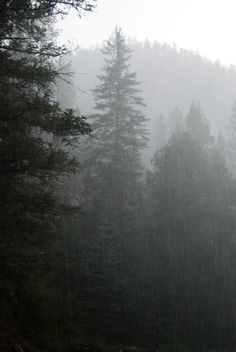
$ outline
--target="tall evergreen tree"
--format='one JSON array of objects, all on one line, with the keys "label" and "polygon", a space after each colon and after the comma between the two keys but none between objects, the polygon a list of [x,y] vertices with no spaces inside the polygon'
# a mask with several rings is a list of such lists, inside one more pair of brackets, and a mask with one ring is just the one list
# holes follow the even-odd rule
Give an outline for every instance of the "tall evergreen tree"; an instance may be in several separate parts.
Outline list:
[{"label": "tall evergreen tree", "polygon": [[95,113],[91,118],[91,122],[94,138],[90,147],[88,160],[90,163],[89,167],[94,169],[93,175],[96,175],[96,188],[102,192],[110,193],[110,201],[115,202],[115,206],[118,212],[122,211],[130,198],[135,197],[135,193],[133,188],[141,172],[140,150],[145,147],[147,142],[146,119],[141,109],[144,105],[142,98],[139,95],[138,84],[135,73],[129,71],[130,50],[126,44],[124,36],[119,28],[116,28],[114,34],[107,42],[102,51],[105,57],[105,63],[102,74],[98,76],[100,83],[93,91],[96,102],[95,107]]},{"label": "tall evergreen tree", "polygon": [[[57,197],[57,182],[64,176],[76,171],[79,162],[68,153],[67,147],[76,144],[80,136],[89,132],[90,128],[84,118],[76,114],[72,109],[62,110],[59,105],[53,98],[53,87],[60,74],[56,68],[54,59],[66,52],[65,48],[59,47],[48,36],[48,25],[54,22],[58,15],[66,15],[71,7],[81,12],[93,9],[92,2],[83,0],[57,1],[47,0],[41,1],[21,0],[13,1],[7,0],[0,3],[0,106],[1,110],[0,129],[0,235],[1,242],[0,251],[1,280],[0,289],[0,314],[4,326],[11,326],[8,330],[3,329],[0,338],[0,349],[7,352],[11,339],[13,344],[16,335],[24,332],[39,341],[43,335],[41,328],[50,330],[56,319],[54,305],[49,291],[46,296],[47,286],[47,272],[50,266],[49,254],[51,241],[57,233],[56,229],[60,215],[69,209]],[[60,147],[53,148],[53,135],[60,139]]]},{"label": "tall evergreen tree", "polygon": [[139,164],[139,156],[140,149],[146,146],[147,138],[147,133],[145,124],[146,120],[145,116],[140,110],[144,105],[142,98],[139,95],[138,84],[135,73],[129,71],[129,62],[131,52],[126,43],[125,38],[120,29],[116,28],[114,34],[107,42],[102,51],[105,58],[105,64],[103,68],[103,74],[98,76],[100,83],[93,91],[96,102],[95,108],[96,112],[92,117],[92,128],[97,139],[96,148],[96,156],[104,165],[109,163],[113,165],[117,173],[119,169],[131,167],[135,162]]},{"label": "tall evergreen tree", "polygon": [[[130,50],[127,45],[125,38],[120,29],[116,27],[115,31],[102,50],[105,58],[105,64],[103,68],[103,72],[99,77],[99,84],[93,91],[96,102],[94,115],[90,118],[94,138],[91,139],[88,149],[88,155],[85,161],[88,167],[84,169],[84,174],[90,185],[91,195],[90,200],[92,200],[90,210],[93,215],[93,229],[94,237],[92,243],[92,253],[96,253],[97,262],[103,263],[105,252],[107,258],[106,265],[110,267],[109,273],[96,264],[96,282],[92,285],[98,288],[97,297],[105,297],[108,292],[110,297],[101,301],[103,314],[100,318],[100,328],[106,324],[106,329],[111,329],[112,325],[107,323],[107,314],[116,316],[113,322],[113,333],[121,333],[126,329],[121,323],[121,317],[125,310],[125,303],[126,297],[125,292],[128,288],[130,264],[127,259],[134,250],[140,228],[141,187],[141,178],[142,172],[140,150],[145,147],[147,142],[146,119],[142,111],[144,104],[142,99],[139,95],[138,83],[136,79],[136,74],[129,71]],[[89,201],[88,193],[84,197]],[[113,286],[109,277],[113,277]],[[126,286],[124,282],[126,277]]]}]

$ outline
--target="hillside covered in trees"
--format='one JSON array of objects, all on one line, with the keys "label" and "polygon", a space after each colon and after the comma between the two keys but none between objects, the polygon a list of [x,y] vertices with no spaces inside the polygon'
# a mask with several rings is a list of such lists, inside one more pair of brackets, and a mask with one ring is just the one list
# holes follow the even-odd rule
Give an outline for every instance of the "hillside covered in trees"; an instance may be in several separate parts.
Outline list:
[{"label": "hillside covered in trees", "polygon": [[[137,74],[137,78],[140,83],[140,87],[146,106],[144,111],[149,120],[148,125],[150,136],[149,147],[150,145],[152,154],[158,145],[156,138],[158,131],[158,120],[160,115],[164,116],[166,127],[166,134],[171,134],[171,115],[177,107],[180,110],[182,117],[186,115],[191,104],[193,103],[201,105],[210,123],[214,135],[216,135],[221,131],[224,135],[231,111],[232,104],[235,99],[236,83],[236,72],[234,67],[226,68],[217,62],[214,63],[198,54],[169,45],[156,43],[129,41],[129,46],[132,51],[132,55],[130,63],[132,68]],[[74,84],[74,92],[75,96],[74,103],[78,104],[82,112],[89,115],[94,105],[93,96],[91,90],[97,83],[97,77],[103,65],[102,54],[99,48],[81,49],[73,55],[71,59],[73,68],[76,73]]]}]

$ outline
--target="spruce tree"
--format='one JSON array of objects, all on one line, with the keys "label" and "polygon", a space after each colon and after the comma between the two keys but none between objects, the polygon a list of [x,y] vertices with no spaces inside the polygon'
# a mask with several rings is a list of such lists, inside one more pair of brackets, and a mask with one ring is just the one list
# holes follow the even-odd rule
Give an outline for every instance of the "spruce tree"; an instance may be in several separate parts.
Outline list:
[{"label": "spruce tree", "polygon": [[[42,1],[22,0],[13,1],[7,0],[0,3],[0,106],[1,110],[0,129],[0,233],[1,244],[0,249],[1,282],[0,287],[0,314],[5,326],[10,326],[7,332],[3,329],[0,340],[0,349],[6,351],[10,349],[9,340],[15,341],[10,332],[17,336],[16,331],[30,332],[36,341],[42,339],[41,327],[54,324],[57,318],[55,314],[55,302],[47,291],[47,276],[53,256],[49,253],[53,239],[57,234],[57,225],[62,214],[70,209],[57,196],[58,182],[65,176],[76,171],[78,166],[77,160],[70,155],[68,147],[77,144],[79,136],[90,132],[90,128],[86,120],[71,109],[63,110],[55,100],[53,91],[60,74],[56,68],[55,59],[65,53],[66,49],[58,46],[51,40],[48,25],[54,22],[58,15],[66,15],[71,7],[80,12],[93,9],[92,1],[81,0],[59,1],[46,0]],[[60,147],[55,148],[53,144],[53,135],[60,139]],[[52,333],[56,335],[55,329]]]},{"label": "spruce tree", "polygon": [[110,189],[117,206],[121,207],[125,202],[127,196],[127,191],[131,188],[141,171],[140,154],[140,150],[146,146],[147,142],[147,133],[145,124],[146,120],[145,116],[141,110],[144,105],[142,98],[139,95],[138,83],[136,79],[136,74],[129,70],[130,63],[129,63],[131,51],[128,47],[124,36],[119,28],[116,28],[114,33],[108,41],[102,51],[105,58],[105,63],[102,74],[98,76],[99,83],[93,91],[94,97],[96,102],[95,107],[95,112],[91,117],[91,124],[94,138],[90,152],[91,164],[95,168],[94,173],[97,176],[95,184],[102,183],[107,190],[107,184],[110,184]]},{"label": "spruce tree", "polygon": [[[104,327],[103,332],[108,329],[114,334],[125,332],[125,326],[122,322],[122,315],[126,315],[125,297],[127,293],[125,293],[132,281],[130,269],[134,248],[137,243],[141,227],[140,225],[141,219],[140,210],[142,202],[141,187],[141,178],[142,172],[140,152],[147,144],[146,118],[142,111],[144,104],[139,94],[138,84],[135,73],[129,71],[131,53],[121,29],[117,28],[102,50],[105,60],[102,74],[98,76],[99,84],[93,91],[96,103],[95,112],[91,117],[92,134],[94,138],[90,139],[84,174],[85,182],[89,181],[90,195],[86,192],[85,197],[87,202],[86,206],[93,215],[91,219],[93,223],[93,238],[91,242],[92,253],[96,253],[97,262],[104,263],[104,251],[107,259],[106,264],[111,269],[105,272],[96,263],[96,280],[90,285],[97,288],[97,297],[105,297],[109,291],[109,298],[105,301],[101,298],[102,314],[100,318],[99,328]],[[117,317],[113,320],[113,326],[111,322],[111,316]],[[110,277],[114,277],[112,286]],[[91,268],[91,275],[95,270]]]}]

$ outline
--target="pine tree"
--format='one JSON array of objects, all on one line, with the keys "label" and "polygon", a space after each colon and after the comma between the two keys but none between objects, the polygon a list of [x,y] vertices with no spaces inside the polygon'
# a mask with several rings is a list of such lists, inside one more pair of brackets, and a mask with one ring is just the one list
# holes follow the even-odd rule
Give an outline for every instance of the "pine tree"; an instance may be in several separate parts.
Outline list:
[{"label": "pine tree", "polygon": [[100,81],[98,85],[93,91],[96,102],[95,107],[95,113],[91,118],[91,123],[94,137],[90,143],[88,156],[86,160],[90,170],[86,177],[91,177],[90,185],[94,184],[94,179],[98,203],[105,197],[110,205],[109,208],[114,210],[114,214],[118,213],[120,215],[114,216],[115,222],[114,226],[119,228],[121,225],[116,223],[118,218],[122,222],[125,213],[132,208],[131,204],[134,204],[137,196],[135,190],[139,181],[142,172],[140,154],[140,150],[146,146],[147,142],[146,119],[141,109],[144,105],[142,98],[139,95],[138,84],[135,73],[129,71],[130,50],[127,45],[124,36],[119,28],[116,28],[114,34],[107,42],[102,51],[105,57],[105,64],[103,70],[103,74],[98,77]]},{"label": "pine tree", "polygon": [[[85,196],[87,203],[84,207],[89,207],[93,217],[93,231],[94,235],[92,243],[93,252],[98,256],[98,249],[100,253],[100,263],[104,260],[104,252],[112,263],[111,268],[104,277],[104,271],[98,269],[96,264],[96,279],[93,286],[102,287],[104,296],[104,287],[109,290],[110,300],[101,301],[103,316],[100,316],[100,329],[107,320],[106,329],[112,329],[114,334],[125,332],[125,327],[122,323],[121,315],[125,313],[125,290],[124,279],[130,276],[129,270],[132,253],[140,231],[140,224],[141,220],[140,209],[142,203],[141,186],[141,179],[142,171],[140,153],[141,149],[145,147],[147,142],[146,119],[141,110],[144,106],[143,100],[139,95],[138,84],[135,73],[129,71],[130,50],[120,29],[116,28],[114,33],[108,41],[102,51],[105,57],[105,64],[103,68],[103,72],[99,77],[99,84],[93,91],[96,102],[95,107],[95,112],[91,118],[91,124],[94,138],[90,140],[84,173],[85,182],[89,180],[90,196],[90,203],[87,191]],[[107,313],[110,318],[116,316],[113,329],[107,318]],[[112,275],[115,284],[111,287],[110,281]]]},{"label": "pine tree", "polygon": [[[61,215],[69,210],[58,198],[57,193],[58,182],[65,176],[76,171],[78,166],[77,160],[69,155],[68,146],[76,145],[80,136],[90,132],[89,125],[84,118],[78,115],[71,109],[63,110],[53,98],[53,88],[61,73],[56,69],[55,58],[65,53],[66,49],[58,46],[50,40],[47,29],[49,24],[53,23],[58,15],[66,15],[71,7],[81,12],[92,9],[92,2],[83,0],[59,1],[46,0],[42,1],[21,0],[13,1],[6,0],[0,3],[0,106],[1,110],[0,129],[0,237],[1,241],[0,252],[1,275],[0,294],[0,314],[3,320],[21,324],[21,330],[29,330],[39,338],[41,328],[36,324],[42,324],[46,330],[46,324],[52,324],[53,317],[40,312],[40,307],[45,310],[47,298],[43,296],[46,289],[47,273],[50,261],[49,256],[52,240],[57,235],[57,225]],[[0,349],[7,351],[9,346],[4,346],[4,331],[0,340]],[[60,147],[53,148],[53,135],[60,139]],[[31,312],[35,310],[34,318]],[[37,300],[44,303],[37,304]]]},{"label": "pine tree", "polygon": [[96,150],[97,148],[97,156],[104,165],[109,163],[113,165],[117,172],[120,169],[128,167],[130,162],[133,164],[139,162],[139,155],[140,149],[146,146],[147,139],[145,134],[147,134],[145,125],[146,119],[144,115],[140,110],[144,105],[142,98],[138,95],[139,91],[137,87],[139,83],[137,82],[135,73],[129,71],[130,50],[120,29],[116,28],[114,34],[107,42],[102,51],[105,57],[105,64],[102,75],[98,76],[100,83],[93,91],[96,102],[95,108],[96,112],[92,117],[92,128],[97,139]]}]

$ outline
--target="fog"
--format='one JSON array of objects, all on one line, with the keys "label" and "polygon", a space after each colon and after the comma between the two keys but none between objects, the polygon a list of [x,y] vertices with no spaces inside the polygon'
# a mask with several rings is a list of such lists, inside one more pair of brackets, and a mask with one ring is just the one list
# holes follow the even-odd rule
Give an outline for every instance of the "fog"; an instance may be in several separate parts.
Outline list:
[{"label": "fog", "polygon": [[233,1],[151,0],[146,2],[134,0],[65,0],[57,1],[6,0],[0,4],[0,268],[0,352],[230,352],[236,349],[236,93],[235,5]]},{"label": "fog", "polygon": [[220,61],[221,64],[228,66],[236,64],[236,50],[233,44],[235,40],[234,35],[236,28],[234,17],[236,9],[235,1],[229,0],[226,3],[222,0],[201,0],[197,1],[193,0],[149,0],[146,2],[139,0],[99,0],[93,14],[87,14],[80,19],[74,13],[62,21],[58,21],[57,28],[61,28],[60,42],[64,42],[69,41],[82,48],[87,48],[91,46],[101,45],[103,41],[107,39],[116,25],[120,26],[128,37],[141,41],[149,40],[152,43],[156,41],[162,44],[166,43],[170,45],[174,43],[177,47],[193,51],[213,61]]}]

